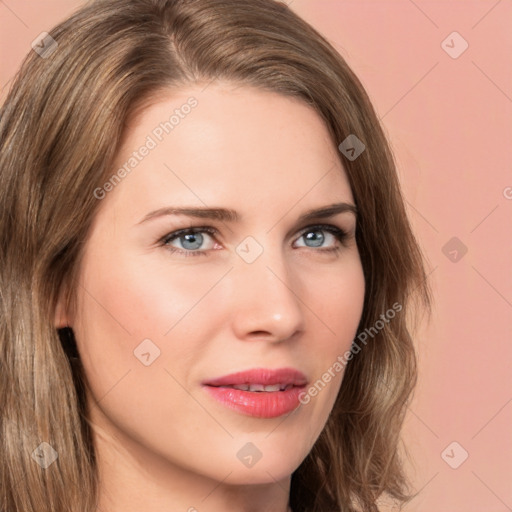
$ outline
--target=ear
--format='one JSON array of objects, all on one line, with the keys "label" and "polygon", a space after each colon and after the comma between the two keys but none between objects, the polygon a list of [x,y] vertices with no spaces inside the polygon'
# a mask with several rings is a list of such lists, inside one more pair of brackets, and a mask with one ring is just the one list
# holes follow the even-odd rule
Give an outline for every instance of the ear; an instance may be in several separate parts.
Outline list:
[{"label": "ear", "polygon": [[70,326],[71,319],[67,309],[67,306],[65,302],[66,295],[66,288],[63,286],[59,295],[55,309],[54,322],[55,327],[58,329]]}]

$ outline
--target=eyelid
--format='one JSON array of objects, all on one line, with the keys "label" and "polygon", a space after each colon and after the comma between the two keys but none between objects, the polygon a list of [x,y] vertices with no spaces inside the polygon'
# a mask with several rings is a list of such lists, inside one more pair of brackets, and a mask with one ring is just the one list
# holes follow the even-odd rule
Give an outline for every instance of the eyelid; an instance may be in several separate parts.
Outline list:
[{"label": "eyelid", "polygon": [[344,233],[347,236],[348,232],[345,228],[343,228],[334,224],[323,223],[319,223],[307,224],[304,228],[300,228],[298,232],[301,237],[305,232],[312,231],[315,229],[322,230],[331,231],[336,231]]},{"label": "eyelid", "polygon": [[210,226],[189,226],[189,227],[177,229],[164,235],[159,241],[165,241],[172,238],[173,239],[179,238],[181,235],[186,234],[193,232],[206,232],[211,235],[219,233],[218,229]]}]

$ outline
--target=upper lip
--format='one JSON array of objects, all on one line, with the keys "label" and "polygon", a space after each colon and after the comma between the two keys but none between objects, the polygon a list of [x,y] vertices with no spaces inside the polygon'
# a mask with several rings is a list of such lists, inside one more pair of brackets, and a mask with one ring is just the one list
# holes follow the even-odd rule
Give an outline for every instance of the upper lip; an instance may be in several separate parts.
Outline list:
[{"label": "upper lip", "polygon": [[203,385],[216,386],[226,386],[246,384],[252,384],[273,385],[277,384],[286,385],[302,386],[306,384],[307,380],[304,374],[298,370],[293,368],[267,369],[269,368],[257,368],[249,370],[241,371],[202,382]]}]

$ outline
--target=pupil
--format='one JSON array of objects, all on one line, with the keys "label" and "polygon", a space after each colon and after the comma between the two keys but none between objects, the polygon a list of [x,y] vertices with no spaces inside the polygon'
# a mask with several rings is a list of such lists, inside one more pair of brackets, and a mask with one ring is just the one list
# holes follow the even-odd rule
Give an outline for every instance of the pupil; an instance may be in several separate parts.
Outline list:
[{"label": "pupil", "polygon": [[321,246],[324,239],[324,235],[317,236],[317,234],[321,232],[320,231],[316,231],[314,232],[310,232],[306,234],[306,239],[310,241],[314,242],[314,247],[316,247]]},{"label": "pupil", "polygon": [[[182,237],[185,241],[183,245],[185,249],[197,249],[201,246],[202,242],[202,235],[199,233],[190,233],[192,234],[187,234]],[[192,244],[192,247],[185,245],[187,244]]]}]

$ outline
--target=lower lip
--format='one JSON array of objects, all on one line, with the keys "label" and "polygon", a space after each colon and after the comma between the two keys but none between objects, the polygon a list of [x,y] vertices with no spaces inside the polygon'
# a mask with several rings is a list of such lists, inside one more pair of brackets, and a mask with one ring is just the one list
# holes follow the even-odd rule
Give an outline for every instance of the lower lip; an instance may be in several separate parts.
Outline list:
[{"label": "lower lip", "polygon": [[287,390],[271,392],[251,392],[225,387],[216,387],[207,385],[206,388],[211,395],[221,403],[229,408],[246,415],[261,418],[275,418],[291,412],[297,408],[300,403],[299,396],[305,386],[295,386]]}]

